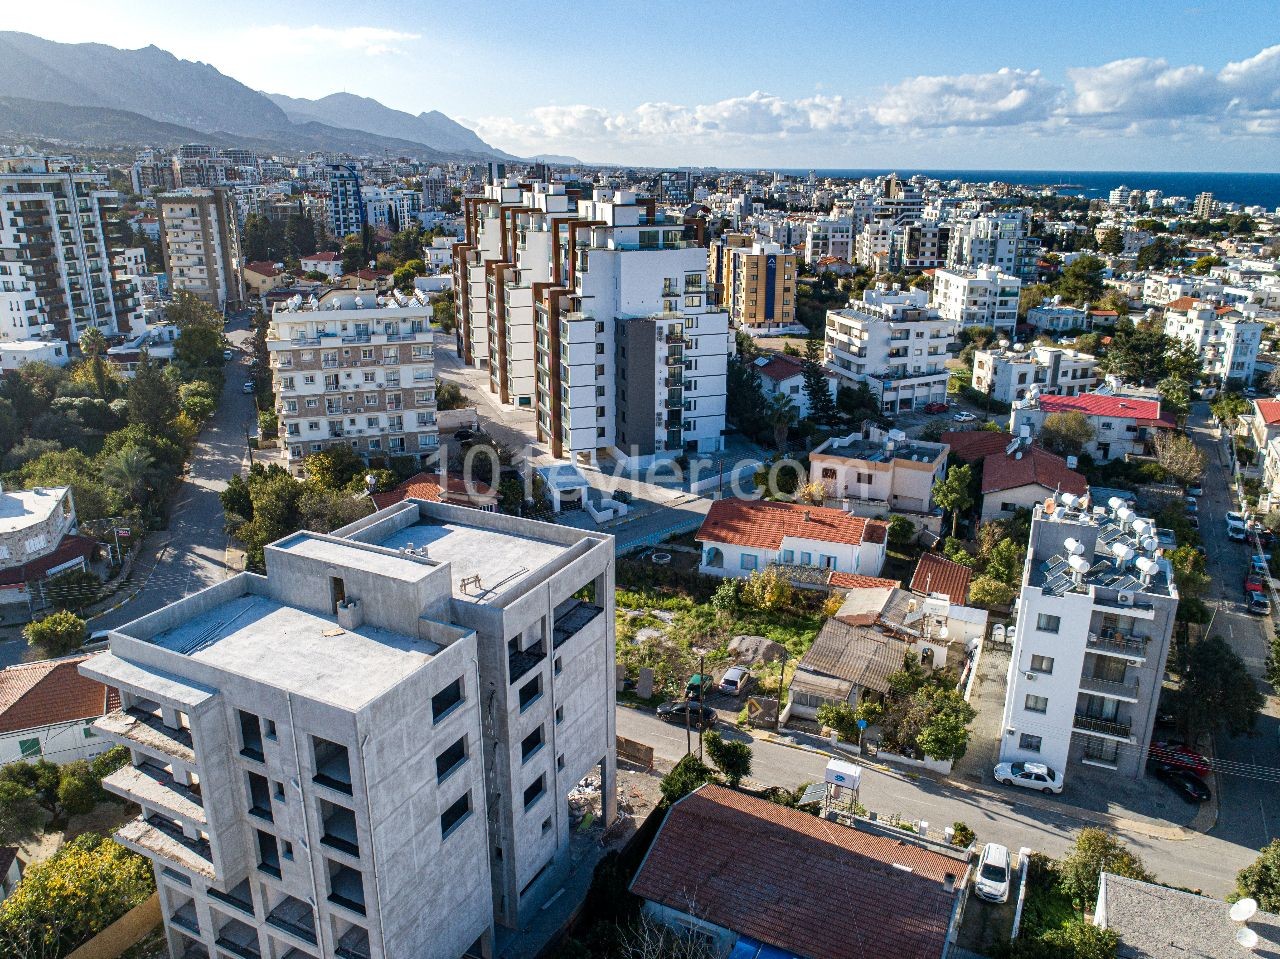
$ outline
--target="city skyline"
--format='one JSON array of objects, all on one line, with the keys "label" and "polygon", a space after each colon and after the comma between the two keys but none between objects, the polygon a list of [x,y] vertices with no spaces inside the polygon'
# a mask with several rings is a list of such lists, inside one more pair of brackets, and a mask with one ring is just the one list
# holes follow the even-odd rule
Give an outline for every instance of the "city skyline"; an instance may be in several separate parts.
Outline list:
[{"label": "city skyline", "polygon": [[1268,171],[1280,134],[1280,44],[1268,45],[1252,26],[1264,21],[1262,3],[1218,8],[1163,4],[1137,11],[1095,3],[1078,4],[1066,29],[1048,4],[1019,7],[1016,19],[995,3],[969,4],[962,10],[924,2],[902,11],[858,10],[855,15],[828,4],[806,4],[778,18],[776,9],[752,1],[735,6],[733,17],[718,17],[714,8],[653,3],[640,21],[618,2],[598,3],[590,20],[599,30],[582,35],[599,53],[564,71],[531,67],[540,59],[515,51],[558,50],[589,21],[522,17],[483,2],[474,18],[450,18],[444,6],[385,2],[366,4],[357,23],[343,23],[347,8],[319,2],[304,22],[286,22],[288,10],[229,0],[220,25],[197,21],[193,11],[149,3],[88,4],[72,0],[67,17],[38,26],[39,35],[61,42],[99,42],[134,48],[154,44],[180,57],[206,62],[255,89],[315,99],[343,89],[413,113],[438,109],[474,129],[493,146],[518,154],[565,154],[590,162],[672,165],[1177,170]]}]

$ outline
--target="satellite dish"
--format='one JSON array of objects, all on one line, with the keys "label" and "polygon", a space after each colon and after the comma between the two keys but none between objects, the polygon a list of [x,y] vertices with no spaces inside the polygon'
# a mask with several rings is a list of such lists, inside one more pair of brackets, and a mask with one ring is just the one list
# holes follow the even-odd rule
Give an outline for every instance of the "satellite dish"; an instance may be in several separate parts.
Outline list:
[{"label": "satellite dish", "polygon": [[1235,936],[1236,942],[1247,950],[1252,950],[1257,947],[1259,940],[1258,934],[1250,928],[1246,926],[1238,929]]},{"label": "satellite dish", "polygon": [[1244,898],[1231,905],[1229,912],[1229,916],[1232,921],[1241,922],[1246,922],[1256,914],[1258,907],[1256,900],[1252,898]]}]

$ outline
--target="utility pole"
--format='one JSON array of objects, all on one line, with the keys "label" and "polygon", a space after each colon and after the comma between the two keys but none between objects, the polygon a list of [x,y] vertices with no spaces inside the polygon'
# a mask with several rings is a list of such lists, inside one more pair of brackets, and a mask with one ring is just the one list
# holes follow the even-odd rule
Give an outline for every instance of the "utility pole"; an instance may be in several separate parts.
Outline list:
[{"label": "utility pole", "polygon": [[706,681],[705,666],[705,655],[700,655],[699,662],[699,740],[699,760],[703,760],[703,733],[705,729],[704,710],[704,698]]},{"label": "utility pole", "polygon": [[785,669],[788,658],[788,654],[784,651],[783,655],[780,661],[780,670],[778,683],[777,700],[777,711],[775,715],[775,729],[781,729],[781,717],[785,675]]}]

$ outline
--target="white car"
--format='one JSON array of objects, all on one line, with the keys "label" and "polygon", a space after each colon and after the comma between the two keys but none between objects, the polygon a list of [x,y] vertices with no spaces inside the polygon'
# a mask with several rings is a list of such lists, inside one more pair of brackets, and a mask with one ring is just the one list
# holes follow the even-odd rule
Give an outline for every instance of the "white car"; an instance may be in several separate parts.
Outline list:
[{"label": "white car", "polygon": [[750,675],[746,668],[739,666],[733,666],[726,671],[717,686],[720,691],[736,697],[741,695],[750,680]]},{"label": "white car", "polygon": [[953,414],[953,421],[958,422],[971,422],[977,419],[976,415],[967,411],[960,411]]},{"label": "white car", "polygon": [[1063,788],[1061,775],[1045,764],[1019,761],[1010,763],[1000,763],[995,767],[994,774],[997,781],[1006,786],[1018,786],[1038,790],[1047,794],[1061,793]]},{"label": "white car", "polygon": [[991,902],[1004,903],[1008,901],[1010,886],[1010,857],[1008,848],[998,843],[988,843],[984,848],[977,865],[974,880],[974,891],[978,897]]}]

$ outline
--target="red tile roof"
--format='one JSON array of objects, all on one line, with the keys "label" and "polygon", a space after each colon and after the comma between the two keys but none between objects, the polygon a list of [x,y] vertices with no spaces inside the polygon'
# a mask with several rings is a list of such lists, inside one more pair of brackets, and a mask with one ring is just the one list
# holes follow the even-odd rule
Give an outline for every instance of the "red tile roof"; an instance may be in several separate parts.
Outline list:
[{"label": "red tile roof", "polygon": [[1260,399],[1254,401],[1256,407],[1265,424],[1269,426],[1280,425],[1280,400],[1270,399]]},{"label": "red tile roof", "polygon": [[1165,304],[1165,311],[1185,312],[1194,307],[1197,301],[1194,297],[1182,296]]},{"label": "red tile roof", "polygon": [[757,364],[755,368],[763,378],[767,378],[775,383],[803,373],[803,367],[800,362],[783,354],[777,354],[770,358],[767,363]]},{"label": "red tile roof", "polygon": [[938,554],[925,552],[921,557],[910,584],[911,591],[923,594],[936,593],[947,595],[952,604],[962,606],[967,604],[969,587],[973,571]]},{"label": "red tile roof", "polygon": [[983,494],[1018,488],[1029,485],[1039,485],[1050,491],[1068,492],[1080,495],[1087,492],[1087,482],[1082,475],[1068,468],[1064,459],[1033,445],[1021,451],[1021,459],[1015,455],[1006,455],[1003,450],[986,456],[982,462],[982,485],[981,490]]},{"label": "red tile roof", "polygon": [[487,505],[496,501],[496,496],[491,486],[474,481],[469,489],[464,479],[457,476],[447,476],[447,495],[441,486],[439,475],[420,472],[403,482],[393,490],[383,493],[374,494],[372,498],[377,508],[382,509],[406,499],[419,499],[431,502],[446,502]]},{"label": "red tile roof", "polygon": [[828,578],[828,585],[834,588],[846,589],[900,588],[901,583],[897,580],[836,571],[832,571]]},{"label": "red tile roof", "polygon": [[1002,452],[1012,440],[1012,434],[1003,431],[972,430],[948,432],[942,434],[939,441],[950,446],[950,453],[965,462],[975,462],[994,452]]},{"label": "red tile roof", "polygon": [[306,256],[302,256],[299,260],[304,261],[336,262],[341,260],[341,254],[337,252],[325,251],[327,252],[319,252]]},{"label": "red tile roof", "polygon": [[283,271],[277,268],[274,263],[267,261],[255,261],[244,264],[243,270],[252,272],[265,277],[272,278],[281,274]]},{"label": "red tile roof", "polygon": [[695,539],[701,541],[779,550],[785,537],[793,537],[859,546],[864,540],[875,543],[884,543],[887,538],[887,522],[852,516],[838,509],[787,503],[729,498],[713,502]]},{"label": "red tile roof", "polygon": [[[965,871],[965,863],[912,843],[847,827],[716,785],[705,785],[676,803],[667,815],[630,889],[634,894],[789,952],[820,959],[939,959],[944,950],[951,916]],[[946,890],[945,876],[951,875],[956,889]]]},{"label": "red tile roof", "polygon": [[79,674],[77,666],[89,658],[87,654],[58,659],[19,664],[0,670],[0,735],[99,717],[119,706],[117,691]]},{"label": "red tile roof", "polygon": [[54,550],[32,561],[0,570],[0,586],[11,586],[42,579],[50,570],[79,558],[89,561],[98,550],[98,542],[90,537],[69,534],[63,537]]},{"label": "red tile roof", "polygon": [[[1154,400],[1090,393],[1073,396],[1040,396],[1039,401],[1040,409],[1048,413],[1057,412],[1079,411],[1089,416],[1142,419],[1153,421],[1161,420],[1160,401]],[[1170,425],[1174,425],[1171,418]]]}]

